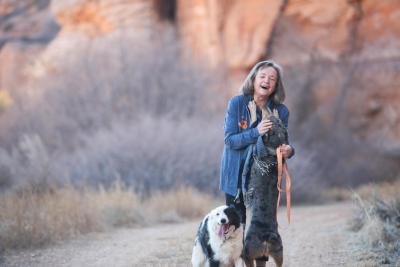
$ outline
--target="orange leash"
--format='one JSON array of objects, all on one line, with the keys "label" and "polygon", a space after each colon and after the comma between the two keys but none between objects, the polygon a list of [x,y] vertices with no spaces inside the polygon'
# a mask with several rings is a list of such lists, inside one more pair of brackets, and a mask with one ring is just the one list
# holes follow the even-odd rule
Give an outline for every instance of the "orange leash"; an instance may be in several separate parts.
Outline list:
[{"label": "orange leash", "polygon": [[287,214],[289,225],[290,223],[291,200],[291,178],[288,171],[288,167],[286,161],[283,165],[283,156],[280,150],[281,146],[279,146],[276,150],[278,165],[278,177],[277,186],[278,192],[277,211],[280,204],[281,191],[282,192],[283,191],[281,188],[282,177],[283,175],[283,171],[285,172],[286,184],[286,194]]}]

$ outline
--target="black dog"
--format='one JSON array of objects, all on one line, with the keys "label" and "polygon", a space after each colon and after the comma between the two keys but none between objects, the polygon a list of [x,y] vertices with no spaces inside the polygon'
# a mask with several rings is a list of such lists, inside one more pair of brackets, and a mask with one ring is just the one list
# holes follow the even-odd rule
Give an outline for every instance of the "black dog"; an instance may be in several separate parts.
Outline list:
[{"label": "black dog", "polygon": [[278,191],[277,186],[277,165],[276,148],[283,144],[287,144],[288,140],[287,130],[279,119],[275,115],[270,115],[269,119],[274,125],[263,138],[262,142],[266,151],[265,156],[258,156],[254,155],[254,161],[251,167],[245,195],[246,213],[246,220],[245,241],[243,255],[247,267],[254,267],[254,259],[265,259],[271,256],[274,260],[277,266],[282,266],[283,260],[283,250],[282,241],[277,229],[278,225],[276,216],[277,210]]}]

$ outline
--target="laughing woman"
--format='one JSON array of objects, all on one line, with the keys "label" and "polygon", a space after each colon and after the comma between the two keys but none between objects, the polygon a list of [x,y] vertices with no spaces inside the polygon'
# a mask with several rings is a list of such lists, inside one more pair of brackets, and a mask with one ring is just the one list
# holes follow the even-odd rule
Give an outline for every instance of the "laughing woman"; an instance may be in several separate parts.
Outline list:
[{"label": "laughing woman", "polygon": [[[224,147],[221,164],[220,183],[220,190],[225,193],[227,205],[235,204],[238,205],[242,216],[242,222],[245,223],[245,207],[243,201],[243,196],[240,190],[242,183],[241,179],[245,161],[247,154],[247,149],[250,145],[255,144],[259,136],[265,135],[272,126],[272,122],[267,119],[263,119],[267,114],[273,110],[277,111],[280,119],[287,129],[288,125],[289,109],[283,104],[285,97],[285,93],[280,66],[272,61],[261,61],[254,66],[246,78],[241,88],[241,95],[235,96],[229,101],[224,124]],[[294,155],[294,148],[288,144],[284,144],[281,148],[282,156],[287,159]],[[265,263],[257,261],[257,266],[263,266]]]}]

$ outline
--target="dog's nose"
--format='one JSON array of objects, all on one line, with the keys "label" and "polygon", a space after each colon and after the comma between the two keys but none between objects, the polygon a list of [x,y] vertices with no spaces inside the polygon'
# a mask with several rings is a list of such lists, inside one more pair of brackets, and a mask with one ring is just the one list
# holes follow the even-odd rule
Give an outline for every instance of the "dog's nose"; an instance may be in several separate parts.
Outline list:
[{"label": "dog's nose", "polygon": [[221,223],[224,224],[227,222],[225,218],[223,218],[222,220],[221,218]]}]

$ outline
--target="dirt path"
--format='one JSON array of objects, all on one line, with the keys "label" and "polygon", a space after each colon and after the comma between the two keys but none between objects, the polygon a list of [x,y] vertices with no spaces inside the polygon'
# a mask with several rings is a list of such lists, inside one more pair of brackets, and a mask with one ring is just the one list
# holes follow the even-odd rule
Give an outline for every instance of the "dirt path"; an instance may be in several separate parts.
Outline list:
[{"label": "dirt path", "polygon": [[[66,266],[70,267],[95,266],[130,267],[134,266],[167,267],[190,266],[191,249],[199,221],[181,224],[163,225],[149,228],[137,229],[124,229],[106,233],[88,235],[84,237],[45,249],[19,252],[10,252],[5,255],[3,261],[0,265],[9,267],[20,266],[41,267]],[[279,221],[283,223],[280,231],[284,244],[284,266],[363,266],[356,259],[352,253],[352,239],[353,233],[349,232],[347,223],[351,215],[352,208],[350,203],[343,203],[334,205],[318,206],[296,207],[292,210],[292,223],[289,227],[286,222],[285,210],[280,210]],[[266,266],[274,266],[270,261]]]}]

